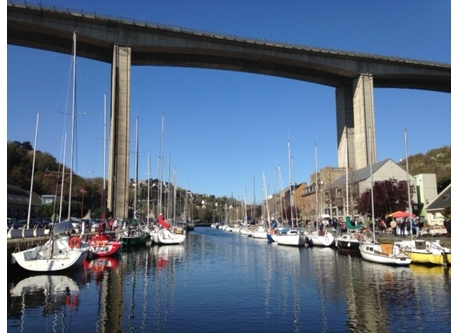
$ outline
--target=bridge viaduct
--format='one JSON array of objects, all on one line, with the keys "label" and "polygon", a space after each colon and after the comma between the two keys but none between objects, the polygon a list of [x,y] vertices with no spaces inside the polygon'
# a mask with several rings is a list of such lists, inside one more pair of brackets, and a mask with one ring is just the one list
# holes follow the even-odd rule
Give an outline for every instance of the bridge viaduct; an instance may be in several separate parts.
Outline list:
[{"label": "bridge viaduct", "polygon": [[37,7],[7,3],[7,44],[34,48],[67,54],[71,54],[73,33],[77,35],[77,56],[111,63],[110,144],[108,182],[108,207],[118,219],[127,217],[129,165],[130,99],[130,86],[131,66],[171,66],[219,69],[268,75],[320,84],[335,88],[337,131],[337,150],[339,167],[345,167],[347,151],[349,168],[359,169],[377,161],[376,138],[374,119],[373,89],[378,87],[418,89],[451,93],[451,65],[388,57],[329,50],[230,37],[113,18],[93,13],[76,12],[49,7]]}]

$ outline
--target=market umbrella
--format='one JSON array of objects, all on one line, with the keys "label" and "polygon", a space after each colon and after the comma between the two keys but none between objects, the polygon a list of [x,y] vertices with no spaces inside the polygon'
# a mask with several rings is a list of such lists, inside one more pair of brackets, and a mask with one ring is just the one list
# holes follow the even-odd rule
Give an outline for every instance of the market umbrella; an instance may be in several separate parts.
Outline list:
[{"label": "market umbrella", "polygon": [[387,215],[390,217],[399,218],[403,218],[411,216],[411,217],[415,217],[415,214],[407,212],[401,211],[397,211]]}]

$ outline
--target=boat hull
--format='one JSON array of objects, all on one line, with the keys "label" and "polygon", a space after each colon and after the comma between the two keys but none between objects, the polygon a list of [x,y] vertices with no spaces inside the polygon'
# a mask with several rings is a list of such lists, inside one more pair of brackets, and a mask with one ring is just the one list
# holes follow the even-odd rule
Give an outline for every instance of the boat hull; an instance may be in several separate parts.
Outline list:
[{"label": "boat hull", "polygon": [[305,246],[306,242],[306,236],[302,234],[297,234],[295,235],[276,235],[275,242],[280,245],[295,246]]},{"label": "boat hull", "polygon": [[434,242],[422,240],[406,240],[394,242],[396,245],[403,249],[404,252],[412,259],[412,263],[418,264],[435,265],[444,265],[446,266],[451,265],[451,249],[441,246],[438,241]]},{"label": "boat hull", "polygon": [[262,239],[267,239],[267,231],[256,231],[252,232],[251,236],[253,237],[251,238]]},{"label": "boat hull", "polygon": [[139,229],[133,229],[131,230],[124,230],[121,237],[122,243],[122,247],[134,247],[141,246],[145,245],[148,240],[150,239],[150,237],[149,233]]},{"label": "boat hull", "polygon": [[412,261],[410,257],[404,253],[399,251],[399,249],[393,250],[393,244],[389,243],[385,244],[381,243],[365,242],[360,243],[360,253],[363,259],[376,263],[394,266],[408,266]]},{"label": "boat hull", "polygon": [[157,243],[163,245],[173,245],[182,244],[186,238],[186,232],[181,232],[183,233],[177,234],[172,232],[168,229],[162,229],[157,232]]},{"label": "boat hull", "polygon": [[308,235],[307,236],[307,240],[306,240],[310,247],[311,246],[315,246],[330,247],[334,246],[335,242],[334,243],[335,239],[334,236],[330,233],[326,232],[322,232],[318,231],[319,232],[314,232]]},{"label": "boat hull", "polygon": [[96,235],[91,238],[88,243],[91,252],[93,257],[102,257],[111,256],[117,254],[121,250],[123,242],[113,239],[112,239],[104,234],[100,235]]},{"label": "boat hull", "polygon": [[451,253],[437,254],[428,253],[417,251],[405,251],[408,256],[412,259],[412,263],[418,264],[437,265],[451,265]]},{"label": "boat hull", "polygon": [[18,264],[24,269],[35,272],[54,272],[67,270],[82,266],[89,253],[89,247],[77,248],[70,248],[68,245],[68,241],[62,240],[56,240],[52,242],[48,241],[44,246],[37,246],[33,248],[18,252],[12,253],[14,260]]},{"label": "boat hull", "polygon": [[338,251],[342,253],[353,254],[360,254],[359,245],[360,247],[361,240],[356,237],[355,235],[349,234],[345,234],[335,238],[335,246],[337,247]]}]

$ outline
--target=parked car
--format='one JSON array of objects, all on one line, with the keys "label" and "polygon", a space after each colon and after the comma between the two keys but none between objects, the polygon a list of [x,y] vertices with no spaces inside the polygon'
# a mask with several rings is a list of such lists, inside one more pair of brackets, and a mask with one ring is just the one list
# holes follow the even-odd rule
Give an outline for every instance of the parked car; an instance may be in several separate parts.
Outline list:
[{"label": "parked car", "polygon": [[72,228],[72,233],[80,233],[81,231],[81,222],[80,220],[75,218],[71,218],[73,229]]},{"label": "parked car", "polygon": [[8,216],[7,221],[7,230],[11,228],[14,224],[16,220],[13,218],[9,218]]},{"label": "parked car", "polygon": [[91,232],[98,232],[101,221],[100,219],[95,219],[97,220],[92,220],[91,228]]},{"label": "parked car", "polygon": [[25,224],[26,226],[27,220],[21,219],[19,220],[12,220],[10,223],[10,227],[14,229],[19,229],[24,227]]}]

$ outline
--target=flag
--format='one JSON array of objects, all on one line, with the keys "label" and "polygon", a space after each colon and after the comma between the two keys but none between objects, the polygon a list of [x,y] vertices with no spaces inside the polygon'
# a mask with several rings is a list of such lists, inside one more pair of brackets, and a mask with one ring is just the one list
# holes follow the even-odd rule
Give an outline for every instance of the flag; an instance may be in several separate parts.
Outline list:
[{"label": "flag", "polygon": [[167,229],[171,228],[170,227],[170,224],[164,220],[162,213],[158,216],[158,221],[161,226]]}]

